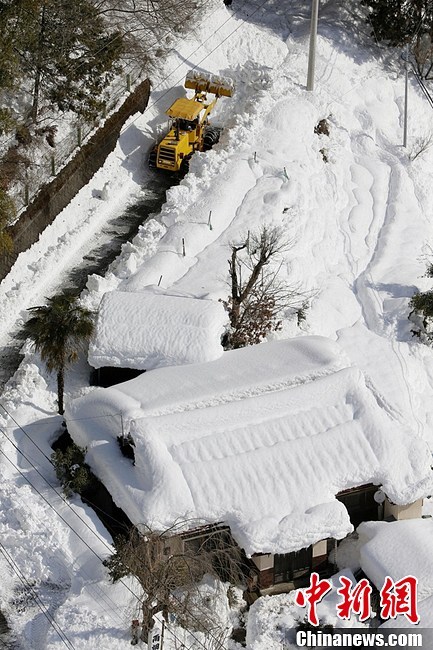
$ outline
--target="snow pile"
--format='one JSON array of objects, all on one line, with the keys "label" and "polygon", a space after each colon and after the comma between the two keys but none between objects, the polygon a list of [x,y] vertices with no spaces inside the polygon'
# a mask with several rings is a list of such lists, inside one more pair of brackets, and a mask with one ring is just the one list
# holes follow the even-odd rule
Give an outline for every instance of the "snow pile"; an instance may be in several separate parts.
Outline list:
[{"label": "snow pile", "polygon": [[[421,628],[433,628],[433,518],[385,522],[364,522],[358,527],[360,550],[360,559],[361,567],[365,573],[380,590],[386,577],[390,576],[394,582],[411,575],[418,579],[418,610]],[[411,623],[402,615],[397,618],[385,623],[385,627],[412,627]]]},{"label": "snow pile", "polygon": [[294,627],[303,619],[304,613],[295,603],[295,591],[288,594],[281,594],[273,596],[264,596],[258,599],[251,607],[248,613],[246,642],[249,650],[280,650],[285,647],[295,647],[286,645],[295,641],[295,634]]},{"label": "snow pile", "polygon": [[[74,401],[68,405],[68,418],[74,419],[79,412],[86,429],[88,417],[95,434],[102,435],[107,431],[113,434],[119,430],[121,414],[125,431],[132,419],[177,412],[240,400],[246,397],[288,387],[316,377],[329,374],[348,366],[350,362],[339,347],[327,338],[310,336],[283,342],[273,342],[225,353],[222,357],[212,362],[181,367],[160,368],[131,380],[106,389],[95,389],[85,397]],[[82,425],[78,421],[70,425],[78,431]]]},{"label": "snow pile", "polygon": [[387,575],[397,581],[409,575],[417,576],[418,582],[418,594],[420,601],[433,595],[433,519],[428,518],[387,522],[363,522],[357,529],[359,534],[361,567],[379,590],[382,586]]},{"label": "snow pile", "polygon": [[[247,628],[247,634],[246,638],[248,650],[280,650],[284,648],[298,647],[295,642],[296,626],[305,619],[306,609],[295,604],[296,591],[287,593],[259,598],[251,607],[248,613]],[[317,614],[321,624],[332,625],[337,628],[364,627],[355,614],[348,620],[343,620],[337,617],[337,605],[341,600],[341,596],[336,593],[341,586],[339,576],[346,576],[355,586],[356,580],[350,570],[344,570],[330,577],[332,589],[317,605]]]},{"label": "snow pile", "polygon": [[[122,130],[118,145],[103,167],[26,253],[22,254],[0,288],[0,344],[8,344],[8,332],[19,328],[24,308],[41,303],[60,288],[73,268],[111,236],[126,205],[153,193],[156,180],[142,165],[149,149],[166,128],[165,109],[184,92],[183,79],[192,66],[235,80],[235,97],[221,100],[211,118],[224,129],[219,144],[211,151],[194,155],[187,178],[169,191],[163,211],[143,226],[104,279],[94,275],[88,285],[90,307],[96,307],[107,290],[138,291],[160,281],[165,290],[213,300],[226,297],[229,246],[265,223],[281,226],[293,243],[281,265],[279,278],[311,291],[311,305],[301,331],[285,319],[280,338],[308,332],[336,339],[364,375],[377,401],[371,413],[378,413],[379,406],[396,421],[388,464],[397,458],[402,428],[408,435],[409,452],[394,475],[397,481],[407,467],[408,485],[421,462],[411,457],[420,446],[411,447],[410,431],[433,443],[433,351],[412,337],[407,304],[416,289],[430,289],[431,280],[421,277],[431,255],[433,199],[431,188],[432,148],[412,160],[401,146],[405,79],[399,52],[373,44],[359,3],[330,0],[321,5],[314,93],[305,91],[311,2],[234,3],[229,13],[220,0],[211,0],[215,15],[197,29],[197,36],[177,42],[166,65],[158,58],[150,105],[143,115],[133,116]],[[179,412],[182,429],[186,410],[206,413],[210,407],[247,399],[323,379],[347,366],[342,357],[325,359],[330,349],[327,340],[318,338],[310,368],[298,358],[299,349],[279,347],[280,361],[267,345],[256,350],[224,355],[218,361],[188,367],[156,370],[142,383],[133,383],[100,392],[80,403],[80,411],[94,435],[93,459],[99,454],[101,476],[115,467],[131,490],[118,486],[118,494],[133,507],[132,484],[137,472],[112,443],[133,417],[144,418]],[[77,554],[77,542],[48,510],[24,536],[22,526],[38,508],[40,497],[30,489],[22,499],[22,476],[5,461],[2,466],[1,521],[3,540],[28,578],[52,576],[54,588],[43,591],[48,610],[69,633],[75,648],[103,647],[109,649],[128,647],[128,595],[120,597],[90,567],[99,562],[90,552]],[[59,421],[55,418],[55,378],[42,370],[39,358],[29,355],[7,390],[6,403],[16,419],[38,443],[51,441]],[[52,629],[49,639],[39,632],[51,628],[35,606],[23,616],[16,608],[10,622],[26,648],[57,650],[65,646]],[[409,76],[409,152],[416,153],[417,143],[431,131],[431,109]],[[74,366],[66,375],[67,394],[87,390],[88,366]],[[14,588],[18,583],[4,562],[2,606],[9,619],[8,601],[14,607]],[[265,475],[261,468],[252,476],[245,494],[271,488],[275,469]],[[373,429],[361,434],[355,430],[369,419],[356,411],[352,426],[360,440],[363,461]],[[342,400],[347,413],[366,391],[350,372],[355,388],[348,405]],[[390,440],[389,416],[382,414],[387,424],[370,456],[374,464],[380,439]],[[328,120],[329,136],[316,134],[313,129],[322,118]],[[24,438],[13,423],[1,420],[22,447]],[[57,557],[64,557],[64,571],[49,570]],[[420,613],[433,608],[432,595],[420,603]],[[53,471],[38,461],[37,467],[55,483]],[[110,182],[109,201],[98,199],[106,182]],[[327,448],[329,464],[338,456],[332,442]],[[104,619],[100,612],[110,594],[114,598]],[[75,425],[77,439],[88,440],[78,421]],[[63,575],[77,577],[77,590],[64,579]],[[36,451],[27,438],[24,446],[34,459]],[[102,539],[110,539],[103,527],[97,524]],[[96,517],[85,508],[86,522]],[[161,450],[170,458],[164,437]],[[167,650],[174,650],[176,643],[167,640]],[[27,462],[20,458],[22,468],[28,476]],[[320,351],[323,363],[314,364]],[[316,420],[323,425],[320,408]]]},{"label": "snow pile", "polygon": [[[411,437],[380,408],[358,369],[349,367],[336,370],[343,360],[337,345],[317,337],[278,342],[226,353],[216,362],[188,367],[160,369],[114,388],[94,392],[74,403],[67,413],[69,430],[77,443],[88,448],[87,460],[112,494],[115,501],[136,524],[144,522],[164,530],[177,520],[188,518],[229,523],[234,536],[247,553],[264,552],[280,553],[294,551],[329,537],[340,539],[353,530],[345,508],[334,496],[342,490],[369,483],[380,485],[394,502],[405,504],[429,493],[433,486],[427,447],[420,438]],[[136,420],[131,423],[131,432],[135,445],[135,467],[121,457],[115,436],[119,435],[119,419],[115,417],[124,404]],[[274,380],[266,385],[257,360],[265,358]],[[159,414],[150,415],[135,398],[140,394]],[[187,400],[189,390],[192,397],[213,395],[212,402]],[[242,395],[239,391],[239,378],[249,389]],[[236,366],[238,376],[231,377],[230,369]],[[197,392],[197,377],[204,383]],[[168,395],[165,405],[161,393]]]},{"label": "snow pile", "polygon": [[221,303],[173,295],[164,295],[155,289],[155,292],[109,292],[104,295],[99,309],[95,337],[89,348],[89,363],[95,368],[109,366],[150,370],[161,366],[197,363],[213,360],[221,356],[223,349],[220,342],[222,334],[227,323],[227,315]]}]

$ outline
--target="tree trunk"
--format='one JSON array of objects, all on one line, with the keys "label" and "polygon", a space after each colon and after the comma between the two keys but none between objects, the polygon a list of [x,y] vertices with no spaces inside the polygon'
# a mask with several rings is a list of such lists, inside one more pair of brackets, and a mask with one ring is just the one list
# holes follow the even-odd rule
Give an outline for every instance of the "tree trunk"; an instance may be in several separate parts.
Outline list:
[{"label": "tree trunk", "polygon": [[143,615],[141,636],[141,640],[147,642],[149,633],[154,627],[155,623],[153,616],[152,610],[145,602],[142,606],[142,611]]},{"label": "tree trunk", "polygon": [[46,10],[45,3],[42,7],[42,9],[38,41],[38,50],[36,58],[36,63],[33,93],[33,99],[31,113],[30,115],[33,122],[36,123],[39,105],[40,84],[42,73],[41,74],[42,60],[42,51],[44,43],[46,23]]},{"label": "tree trunk", "polygon": [[237,261],[237,253],[247,247],[246,243],[238,247],[232,245],[232,251],[231,260],[229,260],[229,269],[231,280],[231,307],[229,315],[231,326],[236,330],[240,314],[240,308],[241,302],[240,297],[240,293],[242,289],[240,279],[238,278]]},{"label": "tree trunk", "polygon": [[57,372],[57,382],[58,402],[58,413],[63,416],[64,412],[64,370],[63,368]]},{"label": "tree trunk", "polygon": [[37,119],[38,110],[39,102],[39,94],[41,74],[38,68],[35,73],[35,78],[34,82],[32,106],[30,116],[33,123],[35,123]]}]

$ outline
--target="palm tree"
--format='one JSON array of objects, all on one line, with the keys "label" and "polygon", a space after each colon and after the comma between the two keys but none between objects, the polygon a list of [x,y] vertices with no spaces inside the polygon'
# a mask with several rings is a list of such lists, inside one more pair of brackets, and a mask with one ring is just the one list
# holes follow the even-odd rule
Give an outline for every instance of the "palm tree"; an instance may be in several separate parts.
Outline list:
[{"label": "palm tree", "polygon": [[94,330],[93,313],[89,310],[79,305],[77,297],[72,294],[64,292],[48,299],[47,305],[28,308],[32,315],[24,326],[24,334],[33,341],[35,349],[40,353],[41,359],[46,363],[47,370],[57,372],[58,411],[61,416],[64,412],[64,374],[66,366],[77,359],[79,350],[84,341],[90,338]]}]

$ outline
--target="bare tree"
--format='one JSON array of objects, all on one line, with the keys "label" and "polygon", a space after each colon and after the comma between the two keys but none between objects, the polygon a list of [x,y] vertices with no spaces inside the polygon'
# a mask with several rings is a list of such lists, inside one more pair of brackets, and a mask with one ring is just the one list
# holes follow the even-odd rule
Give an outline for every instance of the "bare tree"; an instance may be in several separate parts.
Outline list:
[{"label": "bare tree", "polygon": [[126,54],[136,59],[140,57],[146,61],[148,59],[149,47],[156,46],[160,48],[164,48],[164,39],[172,32],[183,33],[186,29],[190,30],[193,23],[200,10],[206,6],[204,0],[184,0],[180,3],[176,0],[93,0],[93,4],[99,14],[104,16],[109,24],[121,32],[126,46]]},{"label": "bare tree", "polygon": [[196,528],[195,533],[181,532],[184,522],[163,531],[155,531],[147,527],[132,528],[128,536],[117,540],[115,544],[116,551],[105,563],[108,569],[113,582],[127,575],[135,575],[143,590],[142,611],[142,638],[146,640],[148,633],[154,626],[154,614],[161,612],[167,621],[169,612],[175,614],[177,623],[189,629],[211,632],[214,626],[212,612],[200,605],[198,583],[205,574],[213,575],[223,580],[238,584],[243,582],[244,570],[241,550],[234,541],[228,528],[216,525]]},{"label": "bare tree", "polygon": [[411,51],[414,56],[418,73],[424,80],[432,80],[433,62],[433,46],[431,36],[429,33],[421,33],[423,34],[418,34],[414,43],[411,48]]},{"label": "bare tree", "polygon": [[224,343],[226,348],[238,348],[258,343],[266,337],[270,332],[279,330],[282,324],[280,318],[283,312],[289,308],[297,312],[306,310],[306,299],[297,288],[289,286],[278,278],[282,263],[281,255],[292,247],[292,242],[284,237],[280,228],[263,227],[259,233],[249,233],[246,239],[240,244],[231,246],[232,251],[229,266],[231,293],[227,301],[222,301],[229,314],[231,329],[226,335]]},{"label": "bare tree", "polygon": [[415,139],[409,154],[410,161],[416,160],[420,156],[421,156],[429,150],[430,150],[433,145],[433,132],[431,131]]}]

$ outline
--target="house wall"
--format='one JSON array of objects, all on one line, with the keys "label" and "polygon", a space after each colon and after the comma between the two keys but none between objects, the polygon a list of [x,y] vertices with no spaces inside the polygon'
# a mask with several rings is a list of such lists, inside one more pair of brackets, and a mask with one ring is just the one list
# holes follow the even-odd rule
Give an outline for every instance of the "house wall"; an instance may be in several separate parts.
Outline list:
[{"label": "house wall", "polygon": [[[256,570],[251,573],[251,580],[261,589],[266,589],[275,585],[275,554],[267,553],[253,555],[250,559],[252,564]],[[186,532],[172,537],[164,541],[164,554],[169,555],[183,552],[190,544],[196,541],[201,545],[205,543],[206,537],[210,534],[215,534],[215,527],[211,526],[205,526],[192,531]],[[314,569],[327,560],[328,552],[328,540],[321,540],[309,547],[311,553],[310,558],[310,570]],[[294,573],[295,578],[297,574],[295,568]],[[284,555],[279,557],[284,559]],[[288,557],[293,554],[287,554]],[[287,580],[293,579],[288,577]]]},{"label": "house wall", "polygon": [[322,540],[313,545],[312,550],[312,569],[315,570],[318,566],[327,561],[328,555],[328,540]]},{"label": "house wall", "polygon": [[394,504],[387,499],[386,498],[384,505],[384,514],[385,518],[393,517],[396,520],[401,520],[419,518],[422,516],[422,509],[423,501],[424,500],[420,499],[411,504],[401,506]]},{"label": "house wall", "polygon": [[179,535],[174,536],[164,540],[164,554],[169,555],[182,554],[184,551],[184,543],[182,539]]},{"label": "house wall", "polygon": [[[274,565],[274,554],[258,554],[251,557],[251,559],[258,570],[258,584],[261,589],[265,589],[275,584]],[[327,559],[327,540],[322,540],[311,546],[312,556],[311,568],[315,568]]]},{"label": "house wall", "polygon": [[312,557],[315,558],[322,557],[327,555],[327,540],[321,540],[313,545],[312,552]]},{"label": "house wall", "polygon": [[274,556],[271,554],[262,554],[258,555],[255,555],[251,558],[254,563],[259,571],[263,571],[273,569],[274,565]]},{"label": "house wall", "polygon": [[349,515],[352,525],[356,528],[362,521],[374,521],[381,520],[383,516],[382,512],[383,508],[374,500],[374,495],[378,490],[377,486],[370,484],[363,485],[339,492],[336,497],[345,507]]},{"label": "house wall", "polygon": [[258,579],[258,585],[260,589],[265,589],[270,587],[274,585],[274,571],[273,566],[272,568],[259,572]]}]

